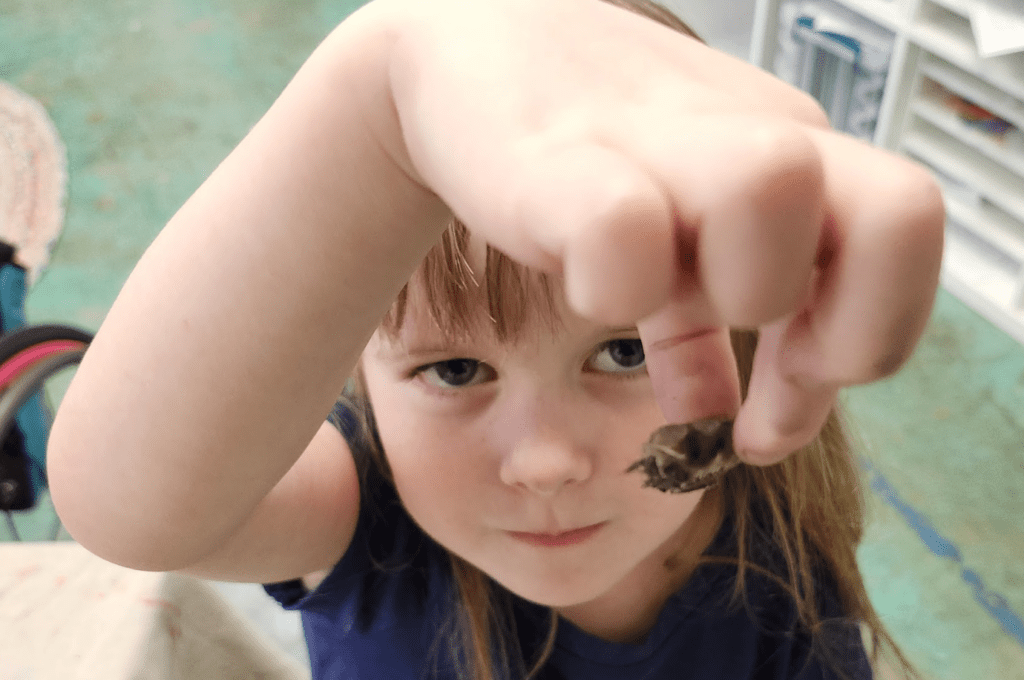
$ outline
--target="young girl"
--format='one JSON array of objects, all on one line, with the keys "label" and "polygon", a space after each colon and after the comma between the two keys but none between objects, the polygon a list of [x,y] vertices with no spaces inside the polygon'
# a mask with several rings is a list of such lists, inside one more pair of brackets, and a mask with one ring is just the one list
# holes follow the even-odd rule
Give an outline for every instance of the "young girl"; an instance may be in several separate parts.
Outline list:
[{"label": "young girl", "polygon": [[[286,606],[301,609],[315,678],[864,678],[872,676],[861,636],[892,646],[867,597],[854,559],[863,513],[855,465],[832,405],[837,388],[889,374],[903,362],[921,332],[935,291],[941,248],[942,206],[932,181],[907,162],[829,132],[810,100],[760,72],[705,48],[669,12],[645,0],[376,0],[344,22],[317,50],[265,117],[178,213],[142,259],[105,321],[64,399],[49,442],[50,482],[57,510],[73,536],[100,556],[127,566],[259,582]],[[650,488],[632,468],[652,430],[713,417],[735,418],[733,443],[744,461],[708,488],[673,494]]]}]

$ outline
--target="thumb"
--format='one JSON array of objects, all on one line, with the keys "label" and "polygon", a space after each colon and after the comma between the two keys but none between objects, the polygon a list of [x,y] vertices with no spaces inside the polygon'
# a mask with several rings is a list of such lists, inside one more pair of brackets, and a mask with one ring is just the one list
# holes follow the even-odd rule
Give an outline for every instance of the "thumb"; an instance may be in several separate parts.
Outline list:
[{"label": "thumb", "polygon": [[693,304],[678,300],[638,323],[638,329],[644,347],[648,370],[655,396],[666,420],[671,423],[688,423],[702,418],[719,417],[732,417],[740,407],[740,388],[738,370],[727,327],[694,324]]}]

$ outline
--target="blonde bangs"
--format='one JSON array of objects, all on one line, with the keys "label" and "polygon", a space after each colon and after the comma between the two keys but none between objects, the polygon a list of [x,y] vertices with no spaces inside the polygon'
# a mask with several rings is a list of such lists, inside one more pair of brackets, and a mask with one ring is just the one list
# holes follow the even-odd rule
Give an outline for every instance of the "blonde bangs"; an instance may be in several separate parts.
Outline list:
[{"label": "blonde bangs", "polygon": [[561,295],[561,288],[548,274],[525,267],[487,244],[482,273],[477,274],[469,261],[470,235],[466,225],[454,218],[438,242],[430,251],[413,277],[400,292],[381,325],[382,332],[391,339],[396,338],[405,322],[413,289],[424,302],[429,317],[446,339],[453,342],[465,339],[481,331],[491,332],[500,343],[516,342],[534,322],[554,332],[561,328],[562,320],[556,296]]}]

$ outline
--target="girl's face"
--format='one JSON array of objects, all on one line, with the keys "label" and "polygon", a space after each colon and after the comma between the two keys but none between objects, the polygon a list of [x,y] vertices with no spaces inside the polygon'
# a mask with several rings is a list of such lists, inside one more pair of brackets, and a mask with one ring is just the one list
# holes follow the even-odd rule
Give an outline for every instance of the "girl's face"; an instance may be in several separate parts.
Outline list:
[{"label": "girl's face", "polygon": [[643,475],[624,471],[642,455],[642,445],[654,430],[665,423],[652,392],[635,328],[602,328],[561,309],[563,328],[554,333],[538,322],[528,327],[521,342],[502,344],[484,331],[457,345],[447,344],[413,294],[398,338],[392,341],[378,331],[361,358],[366,388],[400,498],[415,521],[440,544],[472,564],[521,597],[562,610],[636,599],[635,591],[655,593],[673,578],[665,560],[688,542],[689,522],[702,493],[668,494],[642,487]]}]

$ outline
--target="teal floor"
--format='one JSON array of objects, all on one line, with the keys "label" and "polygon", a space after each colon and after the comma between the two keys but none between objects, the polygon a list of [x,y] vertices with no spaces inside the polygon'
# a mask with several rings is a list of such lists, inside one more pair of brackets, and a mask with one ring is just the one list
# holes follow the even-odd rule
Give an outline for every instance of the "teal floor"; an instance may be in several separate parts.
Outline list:
[{"label": "teal floor", "polygon": [[[47,272],[29,294],[28,313],[32,322],[56,321],[96,329],[136,260],[163,224],[263,112],[316,43],[359,2],[318,0],[146,0],[0,0],[0,76],[45,104],[69,149],[70,197],[65,228]],[[871,523],[859,557],[875,604],[905,650],[927,678],[949,680],[1024,679],[1024,349],[947,294],[942,292],[923,342],[906,368],[895,378],[847,393],[849,412],[864,445],[865,473],[871,483]],[[38,511],[15,518],[21,534],[34,539],[50,537],[54,520],[45,501]],[[9,529],[0,521],[0,540],[11,540]]]}]

